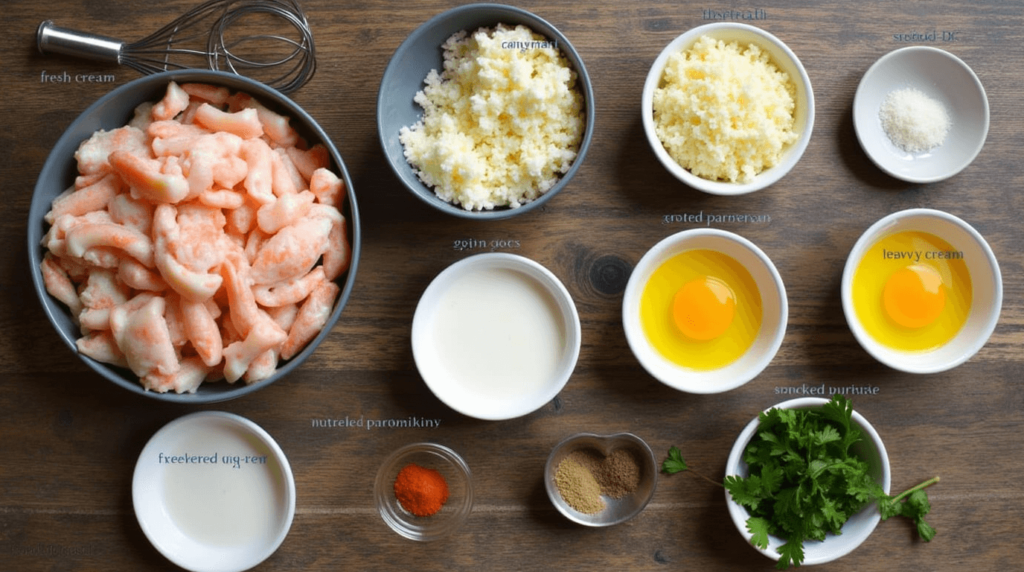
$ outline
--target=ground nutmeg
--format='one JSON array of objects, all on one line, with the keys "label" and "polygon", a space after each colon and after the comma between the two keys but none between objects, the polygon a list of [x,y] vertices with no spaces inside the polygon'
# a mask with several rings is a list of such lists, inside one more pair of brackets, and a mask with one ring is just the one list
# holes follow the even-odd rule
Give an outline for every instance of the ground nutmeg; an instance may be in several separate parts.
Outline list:
[{"label": "ground nutmeg", "polygon": [[555,477],[555,484],[566,503],[579,512],[586,514],[595,514],[603,510],[607,505],[601,495],[617,499],[633,493],[639,486],[641,478],[641,463],[634,452],[626,449],[617,449],[606,455],[595,449],[585,448],[570,452],[557,466]]},{"label": "ground nutmeg", "polygon": [[396,497],[404,509],[414,515],[422,517],[430,516],[438,512],[448,499],[449,495],[449,490],[446,480],[438,471],[413,464],[407,464],[398,474],[394,483],[394,490]]}]

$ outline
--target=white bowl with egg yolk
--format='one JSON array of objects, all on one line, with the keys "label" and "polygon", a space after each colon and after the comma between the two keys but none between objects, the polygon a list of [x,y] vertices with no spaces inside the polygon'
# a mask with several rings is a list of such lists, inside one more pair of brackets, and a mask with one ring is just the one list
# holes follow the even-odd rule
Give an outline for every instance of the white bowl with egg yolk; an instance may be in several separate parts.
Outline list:
[{"label": "white bowl with egg yolk", "polygon": [[[725,392],[740,387],[753,379],[767,367],[779,349],[784,338],[788,319],[788,302],[782,278],[768,256],[752,242],[736,234],[716,229],[698,229],[679,232],[663,239],[648,251],[635,266],[625,289],[622,312],[623,326],[630,349],[647,372],[655,378],[672,388],[689,393],[706,394]],[[641,315],[641,301],[646,286],[656,270],[677,255],[694,250],[708,250],[723,254],[742,266],[750,275],[760,296],[761,310],[760,324],[751,345],[731,363],[714,369],[696,369],[675,362],[658,350],[647,335]]]},{"label": "white bowl with egg yolk", "polygon": [[[849,326],[858,342],[872,357],[894,369],[910,373],[925,374],[945,371],[966,362],[983,347],[994,330],[999,318],[1003,296],[1001,274],[995,255],[981,234],[962,219],[945,212],[931,209],[910,209],[891,214],[879,220],[865,231],[853,247],[845,265],[841,287],[843,309]],[[901,351],[882,344],[868,332],[858,315],[854,299],[856,269],[868,250],[879,241],[887,236],[906,231],[915,231],[933,235],[946,242],[957,252],[961,253],[970,278],[972,294],[969,312],[966,321],[952,339],[938,347],[927,351]]]}]

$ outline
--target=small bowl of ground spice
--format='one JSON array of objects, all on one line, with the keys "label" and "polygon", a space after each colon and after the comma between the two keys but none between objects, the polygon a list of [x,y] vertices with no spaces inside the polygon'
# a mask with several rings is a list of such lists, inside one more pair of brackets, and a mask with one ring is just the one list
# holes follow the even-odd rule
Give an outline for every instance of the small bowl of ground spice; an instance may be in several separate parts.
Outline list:
[{"label": "small bowl of ground spice", "polygon": [[656,488],[657,463],[654,454],[646,443],[636,435],[625,433],[604,436],[590,433],[580,433],[565,439],[551,451],[545,469],[545,487],[554,506],[569,520],[585,526],[598,527],[610,526],[627,521],[641,512],[653,496]]},{"label": "small bowl of ground spice", "polygon": [[854,126],[859,142],[870,159],[883,171],[896,178],[913,183],[932,183],[949,178],[966,168],[980,152],[986,139],[990,121],[988,99],[980,80],[967,64],[949,52],[929,46],[913,46],[894,50],[881,57],[865,72],[855,95],[853,109]]},{"label": "small bowl of ground spice", "polygon": [[436,540],[457,530],[470,514],[473,502],[473,486],[470,469],[463,459],[450,448],[432,443],[415,443],[399,448],[384,460],[377,474],[374,493],[380,516],[395,532],[409,539],[420,541]]}]

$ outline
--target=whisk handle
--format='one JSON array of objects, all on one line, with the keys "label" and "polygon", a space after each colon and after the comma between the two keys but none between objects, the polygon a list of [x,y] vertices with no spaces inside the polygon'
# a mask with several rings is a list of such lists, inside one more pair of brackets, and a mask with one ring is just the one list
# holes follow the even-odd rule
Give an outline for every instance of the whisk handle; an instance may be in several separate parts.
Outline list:
[{"label": "whisk handle", "polygon": [[41,23],[37,31],[37,46],[41,53],[69,55],[92,60],[120,63],[121,53],[123,42],[109,37],[57,27],[50,19]]}]

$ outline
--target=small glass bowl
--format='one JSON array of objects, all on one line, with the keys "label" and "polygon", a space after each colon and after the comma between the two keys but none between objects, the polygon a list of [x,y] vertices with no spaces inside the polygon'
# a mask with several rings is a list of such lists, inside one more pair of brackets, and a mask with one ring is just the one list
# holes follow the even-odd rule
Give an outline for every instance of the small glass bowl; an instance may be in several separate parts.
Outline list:
[{"label": "small glass bowl", "polygon": [[[412,540],[427,541],[439,539],[458,529],[470,514],[473,502],[473,486],[470,468],[459,455],[447,447],[432,443],[414,443],[400,448],[387,457],[377,473],[374,490],[375,500],[382,519],[397,533]],[[410,463],[438,471],[446,480],[449,490],[449,499],[436,514],[426,517],[416,516],[404,509],[394,493],[394,482],[399,472]]]},{"label": "small glass bowl", "polygon": [[[622,433],[611,435],[599,435],[591,433],[578,433],[565,439],[555,446],[550,454],[545,467],[545,486],[550,500],[557,510],[564,516],[575,523],[591,527],[608,527],[625,522],[642,512],[654,495],[657,482],[658,464],[650,447],[638,436],[628,433]],[[604,509],[594,514],[587,514],[576,510],[561,496],[556,483],[556,474],[561,461],[575,451],[593,449],[606,457],[616,450],[623,449],[632,452],[640,464],[640,481],[636,490],[620,498],[602,497],[606,504]]]}]

